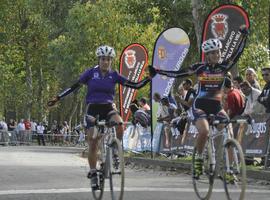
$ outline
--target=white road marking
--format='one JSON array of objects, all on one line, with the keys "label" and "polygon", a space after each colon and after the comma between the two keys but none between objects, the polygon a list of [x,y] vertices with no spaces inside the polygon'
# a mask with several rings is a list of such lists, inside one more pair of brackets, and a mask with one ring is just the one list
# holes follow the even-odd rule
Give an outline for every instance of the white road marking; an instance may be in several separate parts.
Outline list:
[{"label": "white road marking", "polygon": [[[71,188],[67,189],[49,189],[21,190],[0,190],[0,195],[9,195],[28,194],[45,194],[64,193],[80,193],[91,192],[90,188]],[[149,188],[135,187],[127,187],[126,189],[125,187],[125,192],[132,192],[136,191],[149,192],[155,192],[153,191],[162,192],[183,192],[192,193],[194,192],[193,188]],[[262,194],[262,193],[266,194],[270,194],[270,190],[261,190],[253,189],[249,189],[245,192],[248,193],[258,193]],[[215,193],[224,193],[224,189],[213,189],[214,194]],[[108,192],[109,188],[105,189],[104,191]],[[237,190],[233,190],[230,192],[238,192]],[[120,190],[116,188],[116,192]]]}]

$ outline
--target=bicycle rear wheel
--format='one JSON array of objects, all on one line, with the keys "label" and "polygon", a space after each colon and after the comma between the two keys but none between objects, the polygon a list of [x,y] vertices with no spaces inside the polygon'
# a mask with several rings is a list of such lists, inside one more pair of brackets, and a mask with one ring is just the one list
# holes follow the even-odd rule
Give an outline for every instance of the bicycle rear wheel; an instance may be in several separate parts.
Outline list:
[{"label": "bicycle rear wheel", "polygon": [[198,177],[196,176],[195,169],[195,156],[197,155],[197,151],[196,147],[194,148],[192,158],[192,180],[194,189],[196,194],[198,198],[202,200],[206,200],[210,199],[212,192],[214,180],[214,170],[215,166],[211,164],[211,153],[207,147],[207,145],[206,144],[205,150],[203,154],[204,158],[203,159],[203,170],[202,174]]},{"label": "bicycle rear wheel", "polygon": [[246,168],[245,161],[241,146],[240,145],[235,139],[228,139],[225,144],[224,146],[223,155],[223,163],[222,174],[225,192],[228,200],[242,200],[245,198],[246,182]]},{"label": "bicycle rear wheel", "polygon": [[112,139],[109,152],[107,152],[107,161],[110,161],[108,162],[107,163],[109,168],[109,172],[110,188],[112,200],[121,200],[123,199],[124,191],[124,162],[123,155],[122,146],[119,140],[115,138],[116,139]]}]

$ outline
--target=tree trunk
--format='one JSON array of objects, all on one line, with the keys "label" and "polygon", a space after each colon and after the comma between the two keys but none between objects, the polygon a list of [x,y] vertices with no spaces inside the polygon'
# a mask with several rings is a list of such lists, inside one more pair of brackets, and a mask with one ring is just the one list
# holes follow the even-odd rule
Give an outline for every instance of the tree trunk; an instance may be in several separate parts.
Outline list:
[{"label": "tree trunk", "polygon": [[39,78],[38,82],[39,86],[38,95],[38,106],[39,104],[38,109],[39,109],[38,112],[38,117],[39,121],[45,120],[44,106],[43,95],[44,88],[43,83],[44,83],[43,78],[43,69],[41,65],[39,68],[39,74],[38,78]]},{"label": "tree trunk", "polygon": [[79,104],[78,97],[77,93],[74,93],[73,101],[72,102],[70,111],[68,112],[67,121],[69,125],[70,126],[71,126],[71,122],[73,117],[75,114]]},{"label": "tree trunk", "polygon": [[197,40],[197,44],[198,52],[200,52],[201,41],[202,33],[202,20],[201,22],[202,16],[201,18],[200,13],[199,11],[201,7],[202,7],[201,2],[200,0],[192,0],[191,2],[192,8],[193,24],[194,22],[195,31]]},{"label": "tree trunk", "polygon": [[29,62],[30,60],[30,58],[28,48],[28,44],[26,44],[25,47],[24,61],[25,61],[26,79],[26,83],[27,89],[26,94],[27,92],[26,113],[26,119],[30,119],[31,117],[31,113],[33,101],[33,93],[32,76],[32,69]]}]

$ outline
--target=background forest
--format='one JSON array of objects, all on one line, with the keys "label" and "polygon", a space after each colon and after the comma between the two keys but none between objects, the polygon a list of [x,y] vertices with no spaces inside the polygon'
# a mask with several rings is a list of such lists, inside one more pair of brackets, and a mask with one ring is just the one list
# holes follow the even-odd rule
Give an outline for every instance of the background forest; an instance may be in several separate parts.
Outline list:
[{"label": "background forest", "polygon": [[[247,66],[254,67],[258,72],[261,67],[269,63],[269,0],[248,1],[244,0],[136,0],[129,1],[122,0],[0,0],[0,108],[0,116],[43,120],[50,122],[54,119],[61,121],[65,120],[72,124],[78,123],[84,110],[84,102],[85,88],[67,97],[54,108],[49,110],[46,106],[47,101],[74,83],[85,69],[96,64],[95,49],[102,44],[107,44],[116,48],[118,58],[121,52],[128,44],[136,42],[143,44],[149,51],[150,65],[155,41],[160,32],[166,28],[176,26],[184,29],[189,36],[191,43],[190,51],[183,65],[183,67],[200,60],[200,52],[199,48],[201,41],[202,28],[204,20],[210,11],[221,4],[228,3],[233,3],[241,6],[248,12],[251,26],[247,47],[238,64],[238,70],[241,75]],[[149,86],[141,89],[138,96],[149,96]],[[119,62],[117,58],[114,63],[114,68],[119,69]]]}]

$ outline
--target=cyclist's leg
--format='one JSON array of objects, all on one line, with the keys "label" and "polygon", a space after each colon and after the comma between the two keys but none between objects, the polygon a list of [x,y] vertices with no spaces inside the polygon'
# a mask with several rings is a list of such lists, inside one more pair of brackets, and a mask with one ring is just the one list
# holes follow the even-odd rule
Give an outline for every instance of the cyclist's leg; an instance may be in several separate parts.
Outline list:
[{"label": "cyclist's leg", "polygon": [[89,148],[88,158],[88,162],[90,167],[90,169],[96,169],[97,157],[98,146],[98,142],[100,138],[96,137],[94,137],[95,133],[94,135],[94,127],[92,127],[90,128],[85,130],[85,131],[87,135],[87,140]]},{"label": "cyclist's leg", "polygon": [[209,126],[208,122],[206,118],[207,116],[205,112],[201,109],[195,108],[195,106],[193,106],[192,111],[193,117],[192,117],[195,122],[195,125],[198,131],[198,135],[195,146],[196,152],[194,159],[194,175],[197,179],[203,172],[203,151],[207,140],[207,136],[209,131]]},{"label": "cyclist's leg", "polygon": [[[220,120],[220,121],[229,119],[229,117],[225,111],[224,109],[221,109],[216,115],[215,119]],[[218,132],[219,131],[220,131],[224,129],[225,125],[224,124],[221,124],[217,125]]]},{"label": "cyclist's leg", "polygon": [[[87,177],[91,179],[91,186],[93,190],[99,189],[98,188],[98,182],[96,164],[97,166],[97,158],[98,144],[100,137],[97,137],[95,131],[94,125],[94,121],[92,121],[89,120],[86,127],[85,131],[87,135],[88,149],[88,161],[90,168],[90,170],[88,174],[87,173]],[[91,119],[94,120],[94,118]],[[90,123],[92,122],[92,124]]]},{"label": "cyclist's leg", "polygon": [[207,114],[201,109],[197,108],[194,106],[193,105],[192,112],[195,123],[195,125],[198,131],[198,136],[196,141],[196,145],[195,145],[199,155],[202,154],[205,144],[207,140],[207,136],[209,131],[209,124],[207,120]]},{"label": "cyclist's leg", "polygon": [[[121,117],[118,113],[118,112],[114,110],[110,112],[109,112],[107,117],[109,121],[113,121],[118,123],[123,122],[122,118]],[[124,130],[123,126],[122,125],[118,125],[116,128],[116,135],[119,140],[122,141]]]}]

